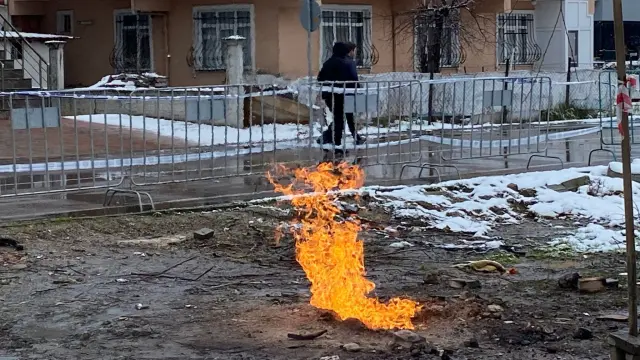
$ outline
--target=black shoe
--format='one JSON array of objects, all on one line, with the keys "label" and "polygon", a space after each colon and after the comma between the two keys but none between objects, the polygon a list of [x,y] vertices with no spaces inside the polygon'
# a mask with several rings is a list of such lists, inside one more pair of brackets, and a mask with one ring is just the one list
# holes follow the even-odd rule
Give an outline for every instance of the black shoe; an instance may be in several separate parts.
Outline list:
[{"label": "black shoe", "polygon": [[356,135],[355,137],[355,141],[356,145],[361,145],[365,144],[367,139],[366,138],[359,135]]}]

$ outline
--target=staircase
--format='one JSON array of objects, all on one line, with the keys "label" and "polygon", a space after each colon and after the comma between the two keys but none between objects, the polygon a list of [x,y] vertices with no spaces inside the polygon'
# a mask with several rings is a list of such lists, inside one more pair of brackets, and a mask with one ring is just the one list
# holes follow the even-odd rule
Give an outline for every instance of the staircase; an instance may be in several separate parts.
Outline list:
[{"label": "staircase", "polygon": [[0,92],[0,119],[9,119],[11,110],[28,107],[39,108],[46,104],[42,97],[19,94],[12,94],[13,92],[46,90],[50,72],[48,63],[41,54],[43,50],[37,51],[27,39],[13,26],[9,20],[0,13],[0,65]]}]

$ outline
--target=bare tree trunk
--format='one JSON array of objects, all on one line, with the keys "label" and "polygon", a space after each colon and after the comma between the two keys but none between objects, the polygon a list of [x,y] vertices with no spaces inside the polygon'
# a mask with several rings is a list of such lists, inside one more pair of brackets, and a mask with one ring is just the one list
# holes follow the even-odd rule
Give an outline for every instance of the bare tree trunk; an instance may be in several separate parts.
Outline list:
[{"label": "bare tree trunk", "polygon": [[[426,28],[426,34],[422,35],[426,38],[422,43],[425,51],[421,51],[421,72],[428,72],[430,81],[434,79],[434,74],[440,72],[441,48],[441,43],[445,17],[449,10],[430,10],[424,17],[425,23],[423,28]],[[433,100],[434,86],[430,82],[428,97],[428,123],[430,124],[434,122],[433,105]]]}]

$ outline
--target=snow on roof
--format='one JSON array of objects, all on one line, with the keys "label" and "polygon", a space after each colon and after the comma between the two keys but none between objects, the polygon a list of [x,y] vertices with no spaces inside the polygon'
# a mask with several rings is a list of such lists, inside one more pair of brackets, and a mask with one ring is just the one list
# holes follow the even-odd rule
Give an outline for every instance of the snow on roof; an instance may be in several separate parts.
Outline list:
[{"label": "snow on roof", "polygon": [[59,40],[74,39],[74,37],[70,36],[54,34],[34,33],[26,32],[4,31],[0,31],[0,38],[21,38],[30,39],[53,40]]}]

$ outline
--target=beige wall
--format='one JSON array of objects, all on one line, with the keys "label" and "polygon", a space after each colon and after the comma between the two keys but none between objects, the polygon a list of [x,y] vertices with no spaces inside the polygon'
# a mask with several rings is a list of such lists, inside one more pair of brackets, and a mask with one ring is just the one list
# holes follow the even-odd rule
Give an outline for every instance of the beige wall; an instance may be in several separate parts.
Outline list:
[{"label": "beige wall", "polygon": [[[194,6],[233,4],[253,4],[255,28],[255,69],[260,72],[278,74],[294,78],[308,74],[306,53],[307,35],[299,23],[300,0],[138,0],[138,7],[148,11],[159,11],[152,17],[154,70],[159,74],[169,75],[171,86],[220,84],[224,79],[224,72],[195,72],[188,66],[187,56],[192,45],[193,31],[192,10]],[[74,10],[74,35],[80,38],[68,43],[65,48],[65,71],[68,85],[90,85],[96,82],[103,76],[112,73],[109,58],[114,45],[114,10],[130,8],[131,0],[51,0],[44,3],[46,10],[43,27],[50,32],[55,31],[55,14],[57,10]],[[413,71],[413,35],[408,33],[398,33],[401,27],[408,29],[405,13],[415,4],[415,0],[322,0],[323,5],[372,5],[372,39],[378,59],[371,72]],[[475,19],[467,14],[463,18],[465,33],[470,35],[463,43],[467,61],[458,69],[446,70],[463,72],[492,71],[496,69],[495,38],[495,14],[504,11],[505,0],[485,0],[477,3],[475,12],[481,15]],[[317,73],[319,66],[319,32],[315,32],[312,37],[313,74]],[[520,1],[514,4],[519,7],[530,7],[530,2]]]}]

